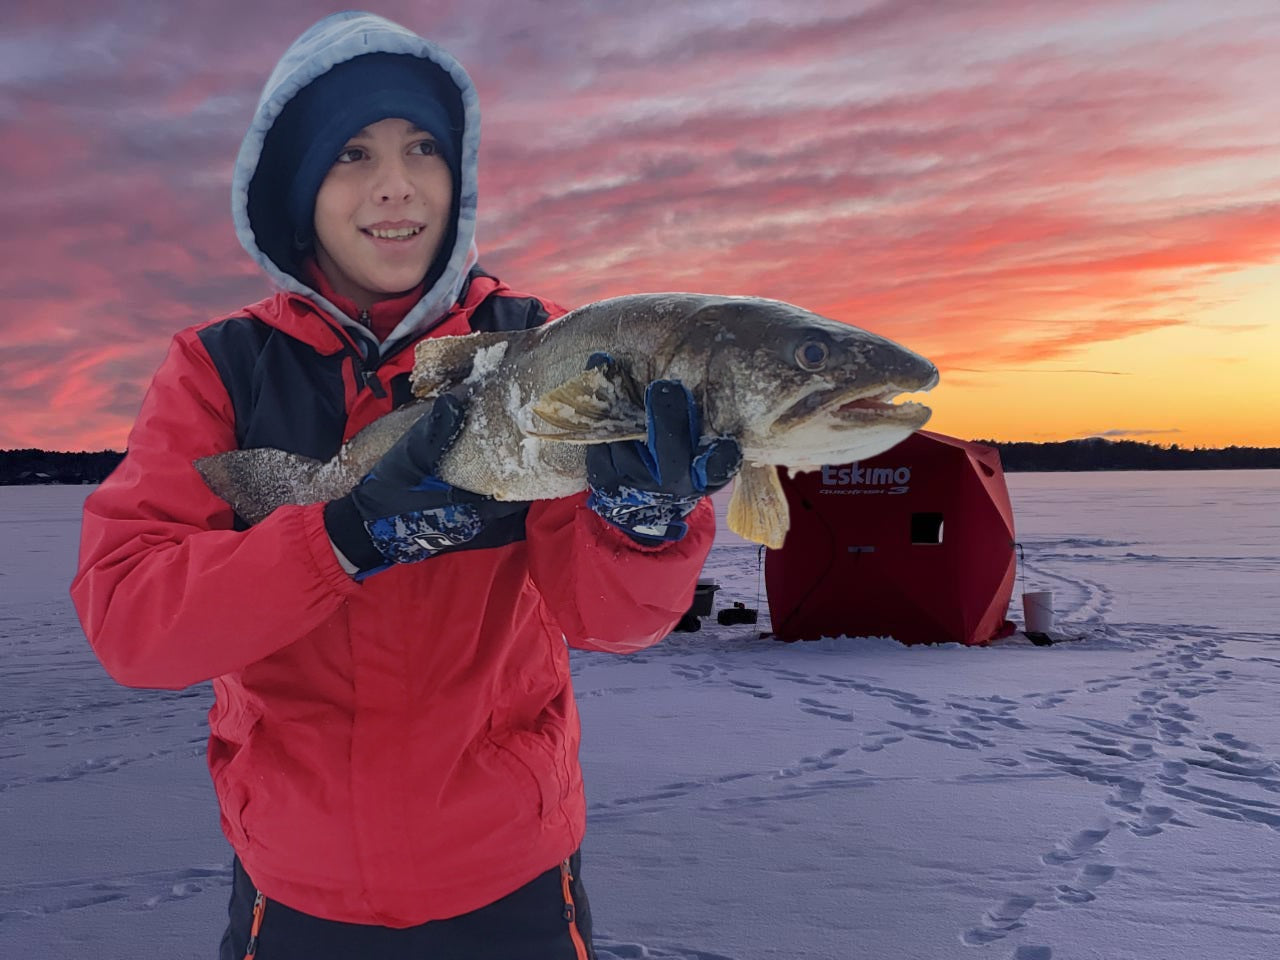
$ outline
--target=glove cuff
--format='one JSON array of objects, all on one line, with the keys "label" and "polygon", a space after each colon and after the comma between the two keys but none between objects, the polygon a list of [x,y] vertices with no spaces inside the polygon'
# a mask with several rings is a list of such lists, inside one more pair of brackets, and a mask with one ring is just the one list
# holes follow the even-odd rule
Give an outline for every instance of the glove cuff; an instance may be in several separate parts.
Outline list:
[{"label": "glove cuff", "polygon": [[627,533],[631,538],[644,545],[657,545],[682,539],[689,529],[684,520],[695,508],[701,496],[683,496],[657,491],[647,491],[625,486],[613,492],[592,487],[586,503],[603,519]]},{"label": "glove cuff", "polygon": [[330,539],[346,558],[363,574],[385,566],[387,561],[374,545],[363,520],[350,496],[350,494],[326,503],[324,507],[324,523]]}]

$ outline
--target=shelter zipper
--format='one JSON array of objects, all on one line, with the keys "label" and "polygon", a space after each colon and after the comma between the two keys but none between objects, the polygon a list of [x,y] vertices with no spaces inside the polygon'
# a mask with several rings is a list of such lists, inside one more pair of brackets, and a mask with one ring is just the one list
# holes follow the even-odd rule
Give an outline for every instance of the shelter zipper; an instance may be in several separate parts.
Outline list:
[{"label": "shelter zipper", "polygon": [[587,949],[577,925],[577,913],[572,894],[571,885],[573,878],[570,865],[570,859],[566,858],[560,866],[564,904],[563,917],[568,923],[570,936],[575,949],[576,960],[590,960]]}]

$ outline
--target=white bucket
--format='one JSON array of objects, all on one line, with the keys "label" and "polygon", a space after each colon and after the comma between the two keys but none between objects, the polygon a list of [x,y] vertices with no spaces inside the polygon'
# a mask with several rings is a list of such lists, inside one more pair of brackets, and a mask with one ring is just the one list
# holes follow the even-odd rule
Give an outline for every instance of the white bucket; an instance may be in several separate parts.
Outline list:
[{"label": "white bucket", "polygon": [[1025,632],[1047,634],[1053,630],[1053,596],[1051,591],[1041,591],[1039,592],[1024,592],[1022,596],[1025,627]]}]

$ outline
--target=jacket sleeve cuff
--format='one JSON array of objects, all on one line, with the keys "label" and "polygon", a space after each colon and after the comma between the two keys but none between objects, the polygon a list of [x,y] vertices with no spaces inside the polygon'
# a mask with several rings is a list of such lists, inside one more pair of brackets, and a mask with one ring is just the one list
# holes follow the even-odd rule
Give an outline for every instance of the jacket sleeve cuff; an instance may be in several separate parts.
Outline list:
[{"label": "jacket sleeve cuff", "polygon": [[386,561],[374,546],[364,525],[363,520],[350,498],[345,496],[328,502],[324,506],[324,524],[329,538],[341,554],[361,572],[385,566]]}]

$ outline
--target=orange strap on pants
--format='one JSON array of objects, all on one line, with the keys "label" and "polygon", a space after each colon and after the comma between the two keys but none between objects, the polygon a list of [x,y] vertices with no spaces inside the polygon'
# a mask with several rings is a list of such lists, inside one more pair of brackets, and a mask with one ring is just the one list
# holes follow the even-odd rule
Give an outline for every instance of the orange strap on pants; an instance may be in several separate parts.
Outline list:
[{"label": "orange strap on pants", "polygon": [[577,960],[589,960],[587,949],[576,923],[576,906],[573,899],[571,888],[572,877],[569,859],[565,859],[560,865],[564,903],[564,919],[568,922],[570,934],[576,953]]},{"label": "orange strap on pants", "polygon": [[258,946],[258,940],[265,911],[266,899],[262,891],[255,891],[255,898],[253,910],[253,919],[244,960],[255,960]]}]

